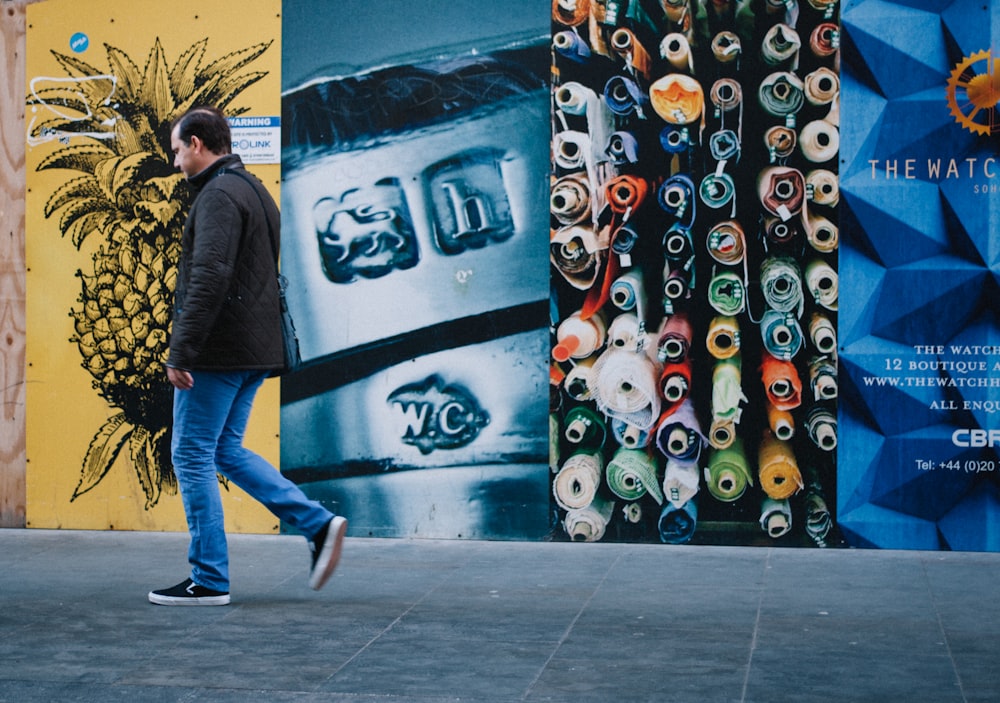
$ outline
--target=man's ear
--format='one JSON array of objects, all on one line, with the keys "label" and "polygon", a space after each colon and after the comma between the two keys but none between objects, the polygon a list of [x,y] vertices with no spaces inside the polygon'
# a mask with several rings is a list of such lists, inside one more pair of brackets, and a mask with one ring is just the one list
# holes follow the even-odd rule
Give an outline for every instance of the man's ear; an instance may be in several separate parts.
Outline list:
[{"label": "man's ear", "polygon": [[200,153],[204,148],[204,143],[197,135],[192,135],[190,138],[190,148],[196,153]]}]

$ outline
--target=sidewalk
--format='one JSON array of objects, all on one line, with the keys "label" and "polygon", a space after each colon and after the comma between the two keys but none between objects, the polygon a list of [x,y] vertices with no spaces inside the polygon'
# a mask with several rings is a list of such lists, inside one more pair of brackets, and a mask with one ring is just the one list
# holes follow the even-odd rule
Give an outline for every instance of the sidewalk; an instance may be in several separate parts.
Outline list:
[{"label": "sidewalk", "polygon": [[232,606],[174,609],[147,603],[146,591],[176,583],[186,577],[186,534],[15,530],[0,530],[0,702],[165,702],[504,703],[512,701],[750,703],[874,702],[939,703],[1000,700],[1000,608],[997,604],[1000,554],[561,543],[487,542],[348,538],[340,568],[322,592],[307,588],[308,551],[301,537],[231,535]]}]

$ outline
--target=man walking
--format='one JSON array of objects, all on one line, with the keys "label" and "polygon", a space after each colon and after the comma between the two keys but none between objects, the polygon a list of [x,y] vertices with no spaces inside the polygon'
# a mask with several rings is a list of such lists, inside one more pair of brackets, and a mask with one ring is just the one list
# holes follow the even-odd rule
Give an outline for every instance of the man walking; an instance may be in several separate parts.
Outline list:
[{"label": "man walking", "polygon": [[149,601],[161,605],[225,605],[230,602],[227,546],[217,473],[223,475],[309,539],[313,557],[308,585],[317,590],[325,584],[339,561],[348,522],[309,498],[262,457],[241,446],[255,394],[266,376],[284,366],[275,257],[280,229],[278,208],[262,184],[246,171],[239,156],[231,153],[231,133],[224,115],[214,107],[198,107],[175,119],[170,136],[174,162],[197,193],[184,227],[166,374],[174,387],[172,455],[191,538],[188,558],[192,568],[190,577],[178,585],[149,593]]}]

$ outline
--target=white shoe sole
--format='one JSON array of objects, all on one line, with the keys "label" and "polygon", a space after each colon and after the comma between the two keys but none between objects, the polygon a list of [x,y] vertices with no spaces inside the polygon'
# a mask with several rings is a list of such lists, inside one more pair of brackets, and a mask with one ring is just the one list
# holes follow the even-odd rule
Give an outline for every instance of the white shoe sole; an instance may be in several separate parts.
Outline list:
[{"label": "white shoe sole", "polygon": [[165,596],[150,592],[148,595],[149,602],[159,605],[170,606],[222,606],[230,604],[230,594],[215,596],[191,597],[177,597]]},{"label": "white shoe sole", "polygon": [[309,587],[316,591],[323,587],[335,570],[340,559],[343,543],[347,528],[347,520],[341,516],[335,516],[331,521],[323,547],[309,580]]}]

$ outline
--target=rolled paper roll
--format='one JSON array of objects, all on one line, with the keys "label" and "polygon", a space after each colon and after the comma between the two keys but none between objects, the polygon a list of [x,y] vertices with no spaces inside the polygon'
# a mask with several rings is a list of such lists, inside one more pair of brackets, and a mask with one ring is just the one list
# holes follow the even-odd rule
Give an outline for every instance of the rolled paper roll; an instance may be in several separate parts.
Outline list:
[{"label": "rolled paper roll", "polygon": [[611,247],[612,252],[620,256],[628,255],[632,252],[639,239],[639,233],[635,228],[629,225],[623,225],[616,230],[611,243]]},{"label": "rolled paper roll", "polygon": [[590,137],[587,133],[573,130],[566,130],[553,135],[553,159],[558,167],[568,171],[578,171],[587,169],[592,159],[592,145]]},{"label": "rolled paper roll", "polygon": [[712,398],[711,403],[712,415],[713,419],[726,420],[736,423],[740,421],[742,412],[741,403],[749,402],[742,389],[741,372],[741,364],[738,356],[728,360],[717,361],[713,368],[712,383]]},{"label": "rolled paper roll", "polygon": [[657,80],[650,86],[649,93],[653,110],[665,121],[671,124],[687,124],[695,121],[703,116],[704,106],[704,93],[701,84],[695,79],[688,75],[676,73],[670,73]]},{"label": "rolled paper roll", "polygon": [[822,406],[817,405],[810,409],[805,422],[805,426],[810,438],[817,447],[824,451],[833,451],[837,445],[837,418],[830,410]]},{"label": "rolled paper roll", "polygon": [[768,426],[777,438],[785,441],[789,440],[794,436],[795,430],[795,423],[793,415],[787,410],[782,410],[777,408],[769,401],[766,403],[767,409]]},{"label": "rolled paper roll", "polygon": [[657,476],[657,464],[646,450],[619,448],[607,465],[605,474],[608,487],[614,494],[628,501],[635,501],[648,493],[658,505],[662,505],[664,499]]},{"label": "rolled paper roll", "polygon": [[663,483],[663,493],[665,500],[674,506],[678,507],[688,502],[698,493],[700,478],[697,464],[689,463],[683,463],[667,459]]},{"label": "rolled paper roll", "polygon": [[553,482],[553,494],[558,506],[565,510],[584,508],[591,504],[601,483],[604,461],[600,451],[592,450],[574,452],[565,462],[556,475]]},{"label": "rolled paper roll", "polygon": [[774,310],[767,310],[762,317],[760,324],[761,336],[764,347],[770,355],[783,360],[790,360],[800,351],[803,341],[801,328],[794,314],[790,312],[781,312]]},{"label": "rolled paper roll", "polygon": [[557,179],[552,187],[550,197],[550,211],[559,223],[564,226],[578,224],[591,216],[591,199],[589,183],[585,177],[580,174],[571,174]]},{"label": "rolled paper roll", "polygon": [[659,420],[654,438],[657,447],[665,457],[683,463],[696,463],[706,440],[702,432],[700,423],[694,411],[693,405],[689,397],[671,413],[662,415]]},{"label": "rolled paper roll", "polygon": [[812,295],[817,304],[829,310],[834,311],[838,310],[839,284],[837,272],[828,264],[824,261],[818,259],[812,261],[806,266],[804,274],[806,287]]},{"label": "rolled paper roll", "polygon": [[778,158],[782,159],[787,158],[792,155],[797,144],[797,135],[794,129],[783,126],[775,126],[766,130],[764,134],[764,141],[772,163]]},{"label": "rolled paper roll", "polygon": [[619,27],[612,34],[610,40],[610,47],[614,53],[624,60],[626,68],[630,68],[643,76],[648,78],[651,62],[650,55],[632,31],[626,28]]},{"label": "rolled paper roll", "polygon": [[677,313],[663,318],[657,337],[657,356],[661,363],[666,362],[677,363],[687,358],[692,341],[693,329],[689,319],[686,313]]},{"label": "rolled paper roll", "polygon": [[716,132],[711,136],[709,141],[711,157],[718,161],[724,161],[739,157],[741,150],[741,143],[737,134],[731,130],[725,129]]},{"label": "rolled paper roll", "polygon": [[758,450],[759,479],[761,488],[769,497],[778,500],[784,500],[795,494],[804,487],[803,480],[790,444],[777,438],[768,431],[764,435]]},{"label": "rolled paper roll", "polygon": [[620,116],[626,117],[634,115],[641,119],[646,119],[646,109],[649,104],[649,99],[635,81],[623,75],[615,75],[606,82],[603,93],[605,102],[611,111]]},{"label": "rolled paper roll", "polygon": [[730,316],[738,314],[744,310],[746,302],[744,284],[738,275],[730,271],[720,271],[715,274],[709,283],[708,290],[709,303],[715,311],[721,315]]},{"label": "rolled paper roll", "polygon": [[671,413],[679,407],[689,396],[692,378],[692,366],[689,358],[677,363],[666,364],[660,376],[659,388],[665,402],[664,412]]},{"label": "rolled paper roll", "polygon": [[710,91],[710,100],[717,109],[718,115],[738,109],[742,104],[742,88],[739,82],[730,78],[720,78],[714,82]]},{"label": "rolled paper roll", "polygon": [[776,256],[765,259],[761,264],[760,281],[765,303],[772,309],[782,313],[793,312],[797,318],[802,315],[804,308],[804,296],[800,271],[797,262],[790,257]]},{"label": "rolled paper roll", "polygon": [[711,48],[713,55],[718,62],[724,64],[732,62],[738,59],[741,54],[742,47],[740,38],[734,32],[728,31],[721,31],[714,36],[712,41]]},{"label": "rolled paper roll", "polygon": [[615,131],[610,135],[608,145],[606,152],[613,164],[618,165],[632,164],[637,163],[639,159],[638,150],[638,141],[632,133],[627,131]]},{"label": "rolled paper roll", "polygon": [[693,238],[690,229],[679,224],[673,224],[664,235],[663,244],[664,258],[670,262],[687,263],[694,255],[694,249]]},{"label": "rolled paper roll", "polygon": [[592,389],[592,395],[598,409],[606,415],[624,420],[630,424],[643,429],[650,429],[660,414],[661,402],[657,386],[659,373],[658,368],[646,354],[610,347],[601,354],[594,365],[595,383]]},{"label": "rolled paper roll", "polygon": [[817,492],[810,491],[807,495],[805,501],[805,532],[820,546],[826,546],[825,541],[832,527],[833,521],[829,509],[823,496]]},{"label": "rolled paper roll", "polygon": [[784,221],[777,217],[765,217],[764,221],[765,235],[768,241],[777,245],[783,245],[792,242],[798,234],[799,230],[794,220],[790,220]]},{"label": "rolled paper roll", "polygon": [[839,96],[840,88],[839,74],[824,66],[817,69],[808,74],[804,80],[804,90],[806,99],[813,105],[819,106],[831,104]]},{"label": "rolled paper roll", "polygon": [[761,204],[767,212],[778,217],[783,221],[787,221],[802,210],[805,199],[805,182],[802,173],[795,168],[780,166],[768,166],[761,170],[758,176],[758,194]]},{"label": "rolled paper roll", "polygon": [[604,418],[588,406],[579,405],[571,408],[564,418],[564,430],[563,435],[567,441],[574,445],[590,448],[598,448],[603,447],[607,439],[607,427]]},{"label": "rolled paper roll", "polygon": [[723,502],[732,502],[738,500],[745,492],[748,486],[753,486],[753,479],[745,453],[742,438],[736,437],[729,447],[712,451],[704,471],[706,487],[712,496]]},{"label": "rolled paper roll", "polygon": [[575,288],[582,290],[589,290],[596,281],[606,256],[606,247],[600,240],[591,226],[571,225],[553,231],[550,238],[550,261],[568,283]]},{"label": "rolled paper roll", "polygon": [[813,345],[819,353],[831,355],[836,354],[837,348],[837,336],[836,329],[831,321],[824,315],[815,311],[811,316],[809,327],[809,335]]},{"label": "rolled paper roll", "polygon": [[604,537],[606,529],[614,510],[614,502],[603,498],[599,494],[590,505],[584,508],[569,510],[564,517],[563,524],[565,531],[572,541],[594,542],[599,541]]},{"label": "rolled paper roll", "polygon": [[554,50],[560,56],[576,63],[583,64],[587,62],[591,56],[591,51],[589,45],[575,32],[567,30],[563,30],[554,33],[552,44]]},{"label": "rolled paper roll", "polygon": [[638,524],[642,518],[642,508],[640,503],[628,503],[623,507],[622,512],[624,519],[631,524]]},{"label": "rolled paper roll", "polygon": [[801,79],[793,73],[778,71],[770,74],[761,82],[758,92],[758,99],[761,106],[768,114],[778,117],[784,117],[797,113],[804,103],[804,86]]},{"label": "rolled paper roll", "polygon": [[837,250],[839,243],[839,228],[825,216],[810,212],[807,218],[807,240],[814,249],[821,253],[829,253]]},{"label": "rolled paper roll", "polygon": [[793,71],[797,66],[799,53],[801,46],[801,39],[797,31],[786,23],[776,23],[769,28],[763,39],[761,47],[761,56],[764,62],[771,66],[776,66],[791,60]]},{"label": "rolled paper roll", "polygon": [[657,194],[660,207],[666,212],[672,215],[689,226],[694,222],[695,214],[695,204],[694,199],[695,187],[693,182],[689,176],[682,174],[677,174],[665,180],[660,186]]},{"label": "rolled paper roll", "polygon": [[733,200],[735,193],[735,185],[731,176],[723,172],[721,173],[708,173],[701,182],[699,190],[702,201],[709,207],[715,209],[721,208]]},{"label": "rolled paper roll", "polygon": [[817,204],[831,207],[835,207],[839,202],[839,182],[836,174],[826,169],[815,169],[808,172],[805,177],[806,186],[811,189],[812,201]]},{"label": "rolled paper roll", "polygon": [[563,386],[568,396],[574,400],[584,402],[592,399],[592,390],[594,382],[593,367],[599,355],[595,354],[585,359],[577,360],[567,374]]},{"label": "rolled paper roll", "polygon": [[620,446],[632,449],[636,449],[648,446],[652,438],[652,434],[649,428],[640,428],[625,421],[617,418],[612,418],[611,423],[613,436]]},{"label": "rolled paper roll", "polygon": [[687,38],[684,34],[677,32],[666,34],[661,42],[659,48],[661,57],[665,59],[676,69],[692,73],[694,69],[691,48]]},{"label": "rolled paper roll", "polygon": [[709,231],[706,238],[707,247],[710,254],[714,260],[721,264],[728,265],[736,265],[744,260],[746,253],[746,243],[744,231],[739,222],[735,220],[725,220],[714,225]]},{"label": "rolled paper roll", "polygon": [[777,500],[767,497],[762,502],[759,524],[765,533],[772,538],[778,538],[788,533],[792,527],[792,513],[790,504],[788,500]]},{"label": "rolled paper roll", "polygon": [[658,522],[658,531],[662,542],[666,544],[684,544],[691,540],[696,530],[697,524],[697,504],[693,500],[679,507],[669,504],[663,507]]},{"label": "rolled paper roll", "polygon": [[810,48],[813,54],[819,57],[824,58],[835,54],[839,48],[839,30],[837,24],[830,22],[824,22],[815,26],[810,36]]},{"label": "rolled paper roll", "polygon": [[837,370],[835,364],[825,357],[816,357],[811,360],[809,367],[810,386],[813,391],[815,401],[831,400],[837,397],[838,391]]},{"label": "rolled paper roll", "polygon": [[725,315],[717,315],[711,321],[707,333],[706,346],[711,356],[716,359],[722,360],[731,358],[739,353],[741,343],[739,323],[737,317]]},{"label": "rolled paper roll", "polygon": [[552,0],[552,18],[555,22],[565,26],[576,26],[581,24],[589,18],[591,9],[590,4],[590,0]]},{"label": "rolled paper roll", "polygon": [[839,150],[839,132],[838,127],[823,119],[810,121],[802,129],[799,136],[799,148],[805,158],[809,161],[815,163],[824,163],[836,157]]},{"label": "rolled paper roll", "polygon": [[762,352],[761,375],[767,399],[776,408],[782,410],[793,410],[801,404],[802,383],[794,364],[787,360],[779,359],[766,352]]},{"label": "rolled paper roll", "polygon": [[596,314],[584,320],[580,311],[576,311],[559,324],[556,331],[557,342],[552,351],[553,358],[559,362],[564,362],[570,359],[581,359],[590,356],[604,346],[608,337],[608,332],[605,320],[602,314]]},{"label": "rolled paper roll", "polygon": [[642,269],[634,268],[627,271],[616,279],[611,288],[611,302],[619,309],[625,311],[644,310],[644,305],[642,301],[645,295]]},{"label": "rolled paper roll", "polygon": [[645,341],[645,334],[641,331],[639,318],[635,313],[625,312],[618,315],[611,321],[607,333],[607,340],[610,348],[636,352],[641,349]]}]

